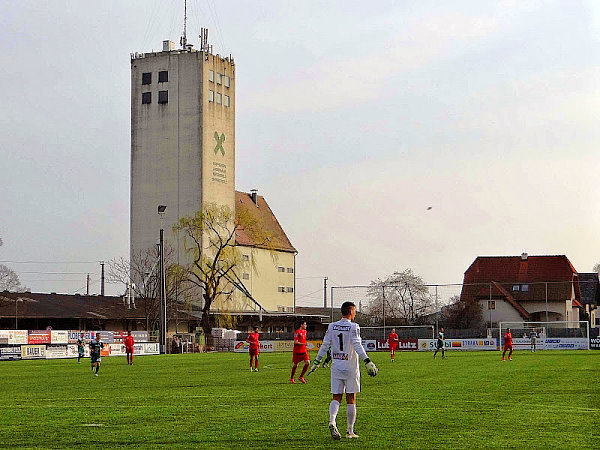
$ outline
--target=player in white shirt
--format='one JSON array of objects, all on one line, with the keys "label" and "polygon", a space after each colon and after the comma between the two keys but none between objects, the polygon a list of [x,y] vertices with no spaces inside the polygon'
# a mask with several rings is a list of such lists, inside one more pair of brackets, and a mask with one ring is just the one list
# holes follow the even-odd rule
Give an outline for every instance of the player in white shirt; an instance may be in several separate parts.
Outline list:
[{"label": "player in white shirt", "polygon": [[342,319],[329,325],[318,354],[309,373],[315,372],[330,345],[333,362],[331,366],[331,392],[333,396],[329,409],[330,413],[329,428],[333,439],[340,440],[341,436],[337,428],[336,419],[343,394],[346,393],[347,413],[347,438],[358,438],[353,429],[356,418],[356,395],[360,390],[360,374],[358,357],[366,363],[367,372],[371,376],[375,376],[378,370],[374,363],[370,361],[362,345],[360,334],[360,327],[352,321],[356,314],[356,308],[353,302],[344,302],[341,307]]}]

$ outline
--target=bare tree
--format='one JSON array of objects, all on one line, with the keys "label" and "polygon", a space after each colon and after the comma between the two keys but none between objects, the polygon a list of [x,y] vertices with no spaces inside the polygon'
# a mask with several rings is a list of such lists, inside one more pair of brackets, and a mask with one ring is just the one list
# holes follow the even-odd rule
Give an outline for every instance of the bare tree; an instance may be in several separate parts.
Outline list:
[{"label": "bare tree", "polygon": [[271,237],[261,222],[257,221],[243,206],[238,206],[237,213],[226,206],[220,206],[210,203],[193,216],[181,218],[175,229],[184,233],[186,250],[193,256],[193,263],[188,267],[180,267],[181,272],[186,274],[186,281],[202,291],[203,302],[201,323],[205,335],[210,335],[212,329],[211,310],[217,300],[221,310],[235,310],[236,292],[241,293],[245,300],[258,305],[238,275],[239,270],[253,264],[254,258],[246,262],[236,243],[236,234],[242,232],[252,237],[254,244],[272,251]]},{"label": "bare tree", "polygon": [[434,302],[430,294],[421,277],[414,274],[411,269],[407,269],[401,272],[396,272],[384,279],[378,279],[371,282],[369,289],[368,295],[371,299],[370,303],[366,309],[366,313],[377,321],[382,321],[384,313],[386,318],[391,318],[404,319],[410,323],[414,323],[417,318],[434,311]]},{"label": "bare tree", "polygon": [[596,263],[593,267],[593,271],[599,274],[600,276],[600,262]]},{"label": "bare tree", "polygon": [[16,272],[10,268],[3,264],[0,264],[0,291],[8,291],[17,292],[26,290],[26,288],[22,285],[18,276]]},{"label": "bare tree", "polygon": [[[142,308],[146,321],[143,325],[147,331],[158,328],[159,312],[159,266],[158,262],[159,254],[158,249],[154,247],[138,253],[131,261],[121,258],[113,260],[108,263],[107,277],[108,281],[122,285],[125,296],[129,285],[137,298],[143,299],[135,308]],[[173,248],[165,245],[165,275],[166,287],[167,319],[178,320],[178,311],[181,307],[188,308],[193,294],[189,286],[184,284],[185,276],[174,262],[175,252]]]}]

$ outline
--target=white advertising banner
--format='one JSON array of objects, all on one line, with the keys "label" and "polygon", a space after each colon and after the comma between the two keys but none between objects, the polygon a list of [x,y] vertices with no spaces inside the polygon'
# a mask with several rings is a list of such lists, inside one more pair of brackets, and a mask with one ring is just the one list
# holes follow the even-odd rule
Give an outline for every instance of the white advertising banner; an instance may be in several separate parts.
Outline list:
[{"label": "white advertising banner", "polygon": [[21,345],[21,354],[23,359],[28,359],[45,358],[46,345]]},{"label": "white advertising banner", "polygon": [[368,340],[362,339],[362,345],[365,351],[370,352],[372,352],[377,350],[377,341],[375,340]]},{"label": "white advertising banner", "polygon": [[[69,344],[67,347],[67,357],[70,358],[77,358],[78,356],[78,346],[75,344]],[[89,353],[89,346],[86,344],[84,347],[84,356],[85,358],[89,358],[90,354]]]},{"label": "white advertising banner", "polygon": [[589,348],[587,347],[589,342],[587,338],[546,338],[544,341],[544,349],[571,350],[575,349],[580,350]]},{"label": "white advertising banner", "polygon": [[20,345],[27,344],[28,342],[28,331],[26,330],[8,330],[8,344],[13,345]]},{"label": "white advertising banner", "polygon": [[[248,353],[249,349],[249,344],[244,341],[235,341],[234,348],[234,352],[243,352]],[[273,352],[275,346],[273,341],[260,341],[260,352]]]},{"label": "white advertising banner", "polygon": [[69,340],[68,331],[64,330],[51,330],[51,344],[68,344],[68,338]]},{"label": "white advertising banner", "polygon": [[[524,338],[513,338],[512,340],[513,350],[531,350],[531,339],[527,337],[528,338]],[[544,339],[536,338],[536,349],[541,350],[545,348]],[[504,345],[504,339],[502,339],[502,345]]]},{"label": "white advertising banner", "polygon": [[[111,343],[110,345],[109,343],[110,349],[110,356],[124,356],[126,355],[125,351],[125,347],[123,344],[119,343]],[[135,347],[134,349],[134,355],[135,353]]]},{"label": "white advertising banner", "polygon": [[[141,344],[137,344],[142,346],[141,353],[141,355],[155,355],[160,354],[159,344],[157,343],[143,343]],[[135,349],[136,346],[134,346],[134,355],[136,354]]]},{"label": "white advertising banner", "polygon": [[[479,339],[445,339],[445,350],[497,350],[496,339],[481,338]],[[419,339],[418,342],[419,351],[434,351],[437,347],[437,339]]]},{"label": "white advertising banner", "polygon": [[68,349],[67,345],[62,345],[58,346],[47,346],[45,351],[45,355],[46,359],[68,358]]}]

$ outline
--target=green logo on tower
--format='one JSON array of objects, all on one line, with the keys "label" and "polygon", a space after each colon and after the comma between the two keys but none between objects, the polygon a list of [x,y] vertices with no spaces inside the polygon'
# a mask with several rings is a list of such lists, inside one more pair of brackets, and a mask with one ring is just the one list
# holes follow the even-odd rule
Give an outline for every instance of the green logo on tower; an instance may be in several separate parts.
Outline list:
[{"label": "green logo on tower", "polygon": [[225,143],[225,134],[223,133],[219,136],[218,132],[216,130],[214,133],[214,137],[217,143],[214,150],[215,154],[217,154],[220,150],[224,157],[225,153],[223,146],[224,141]]}]

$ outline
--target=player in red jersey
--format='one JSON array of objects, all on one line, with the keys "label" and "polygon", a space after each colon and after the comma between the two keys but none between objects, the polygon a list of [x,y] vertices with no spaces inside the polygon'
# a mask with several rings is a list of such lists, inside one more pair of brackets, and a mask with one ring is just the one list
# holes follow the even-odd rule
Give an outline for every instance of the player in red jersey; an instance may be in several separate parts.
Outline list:
[{"label": "player in red jersey", "polygon": [[306,330],[306,322],[302,321],[299,328],[294,335],[293,362],[291,373],[290,383],[295,384],[294,376],[298,365],[301,361],[304,361],[304,365],[299,380],[304,384],[306,383],[304,376],[309,367],[310,361],[306,346],[307,339]]},{"label": "player in red jersey", "polygon": [[[250,366],[250,370],[258,372],[259,358],[259,347],[260,349],[259,340],[259,334],[258,327],[254,327],[254,331],[249,334],[246,340],[249,344]],[[253,360],[254,362],[254,368],[253,365]]]},{"label": "player in red jersey", "polygon": [[128,365],[132,365],[133,360],[134,344],[134,339],[131,334],[131,331],[128,331],[128,335],[125,337],[123,341],[125,348],[127,360]]},{"label": "player in red jersey", "polygon": [[395,351],[397,348],[399,340],[394,328],[393,328],[390,333],[388,339],[389,350],[390,350],[391,361],[394,362],[394,357]]},{"label": "player in red jersey", "polygon": [[504,348],[502,357],[502,361],[504,361],[507,350],[509,350],[509,353],[508,357],[511,362],[513,358],[511,358],[513,350],[512,341],[512,335],[510,329],[511,328],[507,328],[507,332],[504,335]]}]

